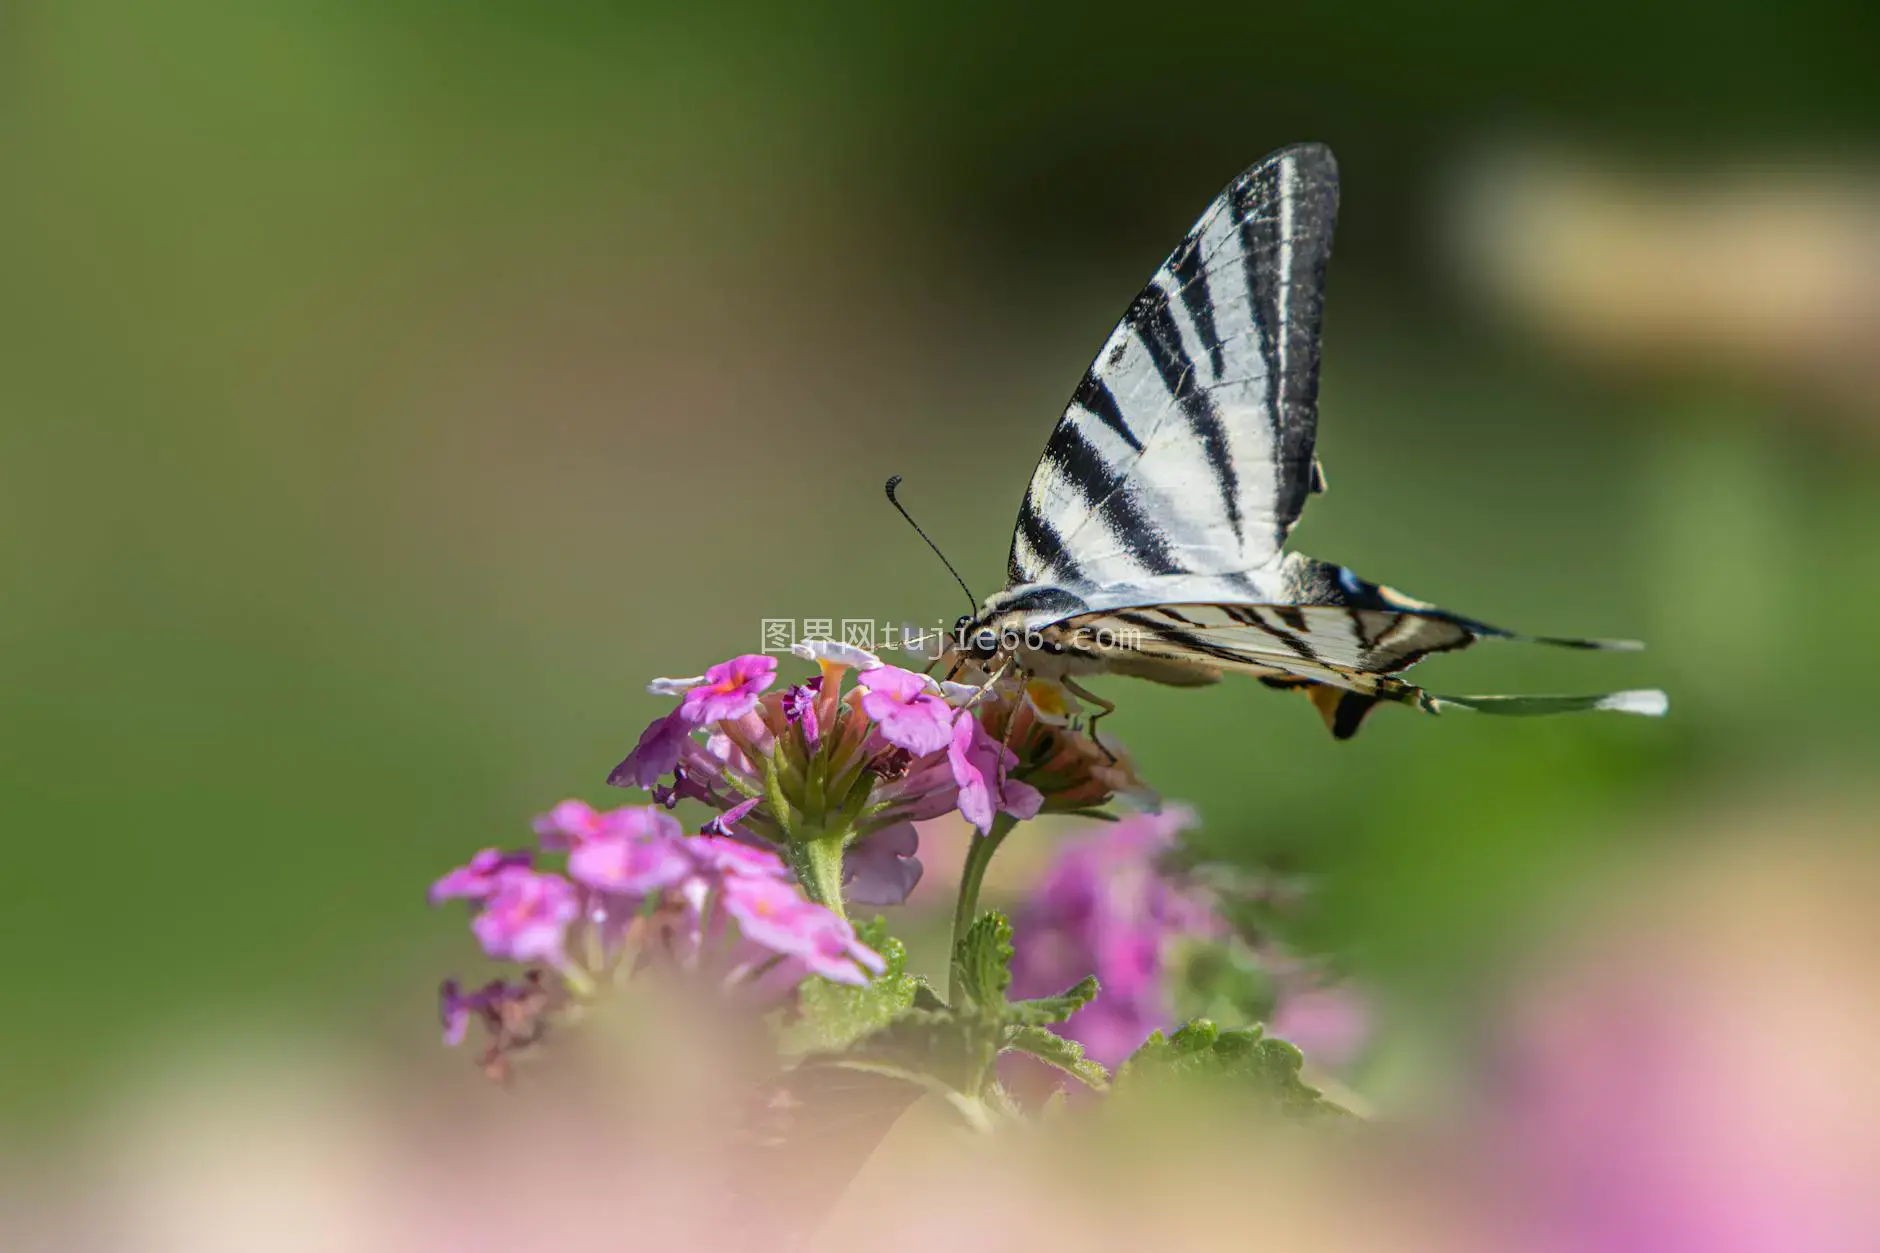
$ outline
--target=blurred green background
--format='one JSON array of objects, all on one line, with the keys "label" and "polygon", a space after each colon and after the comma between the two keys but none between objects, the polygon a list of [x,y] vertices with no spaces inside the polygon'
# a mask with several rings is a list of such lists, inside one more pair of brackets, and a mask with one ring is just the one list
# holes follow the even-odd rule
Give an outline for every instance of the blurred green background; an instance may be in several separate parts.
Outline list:
[{"label": "blurred green background", "polygon": [[1439,691],[1670,689],[1672,719],[1425,720],[1387,709],[1352,744],[1333,744],[1305,703],[1237,682],[1196,693],[1110,683],[1119,734],[1156,787],[1201,809],[1209,851],[1323,874],[1309,934],[1390,1000],[1440,1018],[1492,975],[1506,943],[1615,845],[1658,840],[1715,798],[1804,790],[1860,796],[1875,759],[1873,626],[1880,604],[1880,404],[1873,16],[1836,2],[1665,9],[1600,0],[1565,11],[1395,5],[954,7],[946,15],[788,7],[232,5],[12,4],[0,16],[0,760],[11,1003],[0,1070],[0,1117],[41,1125],[93,1107],[149,1052],[256,1026],[432,1058],[431,988],[471,953],[459,922],[423,908],[424,885],[478,846],[519,841],[529,815],[567,794],[590,797],[659,705],[640,685],[756,647],[761,617],[952,618],[957,590],[879,498],[887,474],[982,594],[997,581],[1019,492],[1072,385],[1136,289],[1221,184],[1272,147],[1313,138],[1335,147],[1346,186],[1326,324],[1321,450],[1331,484],[1298,530],[1300,548],[1462,611],[1538,632],[1646,637],[1636,658],[1480,649],[1418,671]]}]

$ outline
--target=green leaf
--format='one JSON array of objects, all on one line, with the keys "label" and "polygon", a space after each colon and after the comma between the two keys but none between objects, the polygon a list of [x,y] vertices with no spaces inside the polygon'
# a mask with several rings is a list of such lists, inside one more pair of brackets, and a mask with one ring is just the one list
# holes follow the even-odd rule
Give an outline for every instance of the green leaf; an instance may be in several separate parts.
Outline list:
[{"label": "green leaf", "polygon": [[986,1017],[1002,1018],[1010,981],[1010,964],[1013,957],[1012,930],[1004,914],[990,910],[978,918],[958,941],[953,955],[955,982],[965,1002]]},{"label": "green leaf", "polygon": [[1094,1090],[1107,1091],[1111,1077],[1102,1065],[1084,1056],[1082,1044],[1056,1035],[1038,1026],[1024,1026],[1016,1029],[1007,1040],[1006,1049],[1032,1056],[1072,1075]]},{"label": "green leaf", "polygon": [[914,988],[912,1004],[914,1008],[931,1011],[945,1012],[950,1009],[946,1002],[924,978],[915,975],[913,979]]},{"label": "green leaf", "polygon": [[1059,995],[1038,998],[1011,1003],[1006,1009],[1005,1022],[1021,1026],[1039,1026],[1063,1022],[1092,1001],[1098,995],[1099,985],[1095,976],[1089,976]]},{"label": "green leaf", "polygon": [[906,973],[907,953],[904,945],[888,934],[885,920],[879,917],[857,930],[858,938],[881,955],[888,965],[884,973],[862,988],[840,984],[817,977],[805,980],[798,995],[798,1017],[782,1030],[779,1048],[786,1057],[837,1052],[890,1024],[915,1003],[925,986],[924,982]]},{"label": "green leaf", "polygon": [[964,1021],[951,1012],[907,1008],[892,1022],[850,1045],[846,1050],[827,1059],[839,1065],[859,1064],[882,1073],[897,1074],[928,1085],[936,1084],[970,1096],[977,1094],[978,1078],[983,1069],[981,1031],[975,1023]]},{"label": "green leaf", "polygon": [[1170,1081],[1196,1081],[1226,1083],[1271,1103],[1277,1112],[1293,1117],[1350,1116],[1348,1112],[1301,1079],[1303,1055],[1286,1041],[1267,1038],[1258,1026],[1224,1032],[1205,1018],[1187,1024],[1170,1038],[1157,1031],[1126,1062],[1116,1078],[1119,1089],[1133,1089]]}]

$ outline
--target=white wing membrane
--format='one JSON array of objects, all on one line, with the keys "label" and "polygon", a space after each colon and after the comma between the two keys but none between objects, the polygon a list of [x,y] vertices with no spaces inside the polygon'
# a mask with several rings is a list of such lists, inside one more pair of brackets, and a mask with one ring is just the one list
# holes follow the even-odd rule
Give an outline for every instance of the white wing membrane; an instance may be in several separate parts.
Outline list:
[{"label": "white wing membrane", "polygon": [[1320,484],[1314,453],[1322,291],[1337,206],[1337,167],[1327,148],[1304,145],[1279,151],[1242,174],[1218,197],[1137,298],[1082,380],[1035,471],[1016,526],[1008,570],[1011,585],[1044,583],[1074,591],[1168,575],[1238,575],[1274,561],[1308,494]]}]

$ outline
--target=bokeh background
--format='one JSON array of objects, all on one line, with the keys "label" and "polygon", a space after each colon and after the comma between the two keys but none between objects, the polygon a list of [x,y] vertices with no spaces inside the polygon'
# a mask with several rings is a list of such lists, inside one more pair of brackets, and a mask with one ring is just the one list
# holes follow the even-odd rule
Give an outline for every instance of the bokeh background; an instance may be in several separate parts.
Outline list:
[{"label": "bokeh background", "polygon": [[998,580],[1017,497],[1072,384],[1142,281],[1225,181],[1269,149],[1310,137],[1339,153],[1345,190],[1325,331],[1321,451],[1331,485],[1296,532],[1299,547],[1462,611],[1537,632],[1645,637],[1651,652],[1608,657],[1484,647],[1418,671],[1439,691],[1671,690],[1672,718],[1517,722],[1381,712],[1356,742],[1333,744],[1304,702],[1233,682],[1199,693],[1111,683],[1117,733],[1159,789],[1200,809],[1206,854],[1312,874],[1319,890],[1297,938],[1360,980],[1388,1024],[1372,1096],[1413,1102],[1466,1082],[1466,1046],[1557,928],[1592,917],[1636,856],[1696,868],[1725,814],[1780,850],[1791,813],[1856,840],[1872,834],[1880,670],[1868,663],[1880,601],[1880,117],[1873,16],[1829,0],[1680,9],[1596,0],[1563,11],[1375,4],[804,10],[798,7],[235,5],[9,4],[0,16],[0,751],[9,1006],[0,1055],[0,1159],[22,1163],[103,1133],[176,1072],[291,1054],[297,1073],[462,1074],[461,1101],[482,1100],[463,1059],[435,1052],[431,989],[470,954],[459,923],[421,905],[430,878],[566,794],[604,800],[601,781],[658,706],[641,684],[757,647],[760,618],[952,619],[958,590],[879,497],[889,473],[905,474],[904,498],[982,593]]}]

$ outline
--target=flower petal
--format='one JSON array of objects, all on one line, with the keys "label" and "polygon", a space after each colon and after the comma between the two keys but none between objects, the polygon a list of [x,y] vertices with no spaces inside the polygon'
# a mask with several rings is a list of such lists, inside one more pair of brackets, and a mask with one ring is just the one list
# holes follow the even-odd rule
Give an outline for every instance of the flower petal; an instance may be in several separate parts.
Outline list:
[{"label": "flower petal", "polygon": [[506,851],[487,847],[475,854],[466,865],[451,870],[435,882],[429,890],[428,899],[433,906],[449,899],[485,899],[495,891],[500,877],[505,871],[529,867],[532,855],[525,851]]},{"label": "flower petal", "polygon": [[562,964],[565,933],[578,915],[579,907],[573,885],[559,875],[514,868],[501,873],[495,890],[487,897],[471,928],[488,955],[499,960]]},{"label": "flower petal", "polygon": [[902,822],[862,838],[844,852],[844,882],[848,899],[860,905],[889,906],[903,904],[922,877],[923,865],[915,855],[918,849],[918,834],[913,822]]},{"label": "flower petal", "polygon": [[840,641],[829,639],[811,639],[797,642],[792,648],[792,652],[798,657],[820,664],[828,664],[860,670],[873,669],[882,665],[880,658],[865,649]]},{"label": "flower petal", "polygon": [[707,681],[686,691],[680,709],[686,718],[695,726],[741,718],[752,713],[757,707],[759,697],[775,680],[776,658],[761,654],[744,654],[709,668],[704,676]]},{"label": "flower petal", "polygon": [[648,725],[634,749],[609,775],[607,781],[609,786],[650,788],[675,770],[693,728],[682,707]]},{"label": "flower petal", "polygon": [[599,833],[604,823],[603,816],[591,806],[581,801],[572,799],[563,802],[533,820],[532,827],[545,851],[559,851],[567,849]]}]

